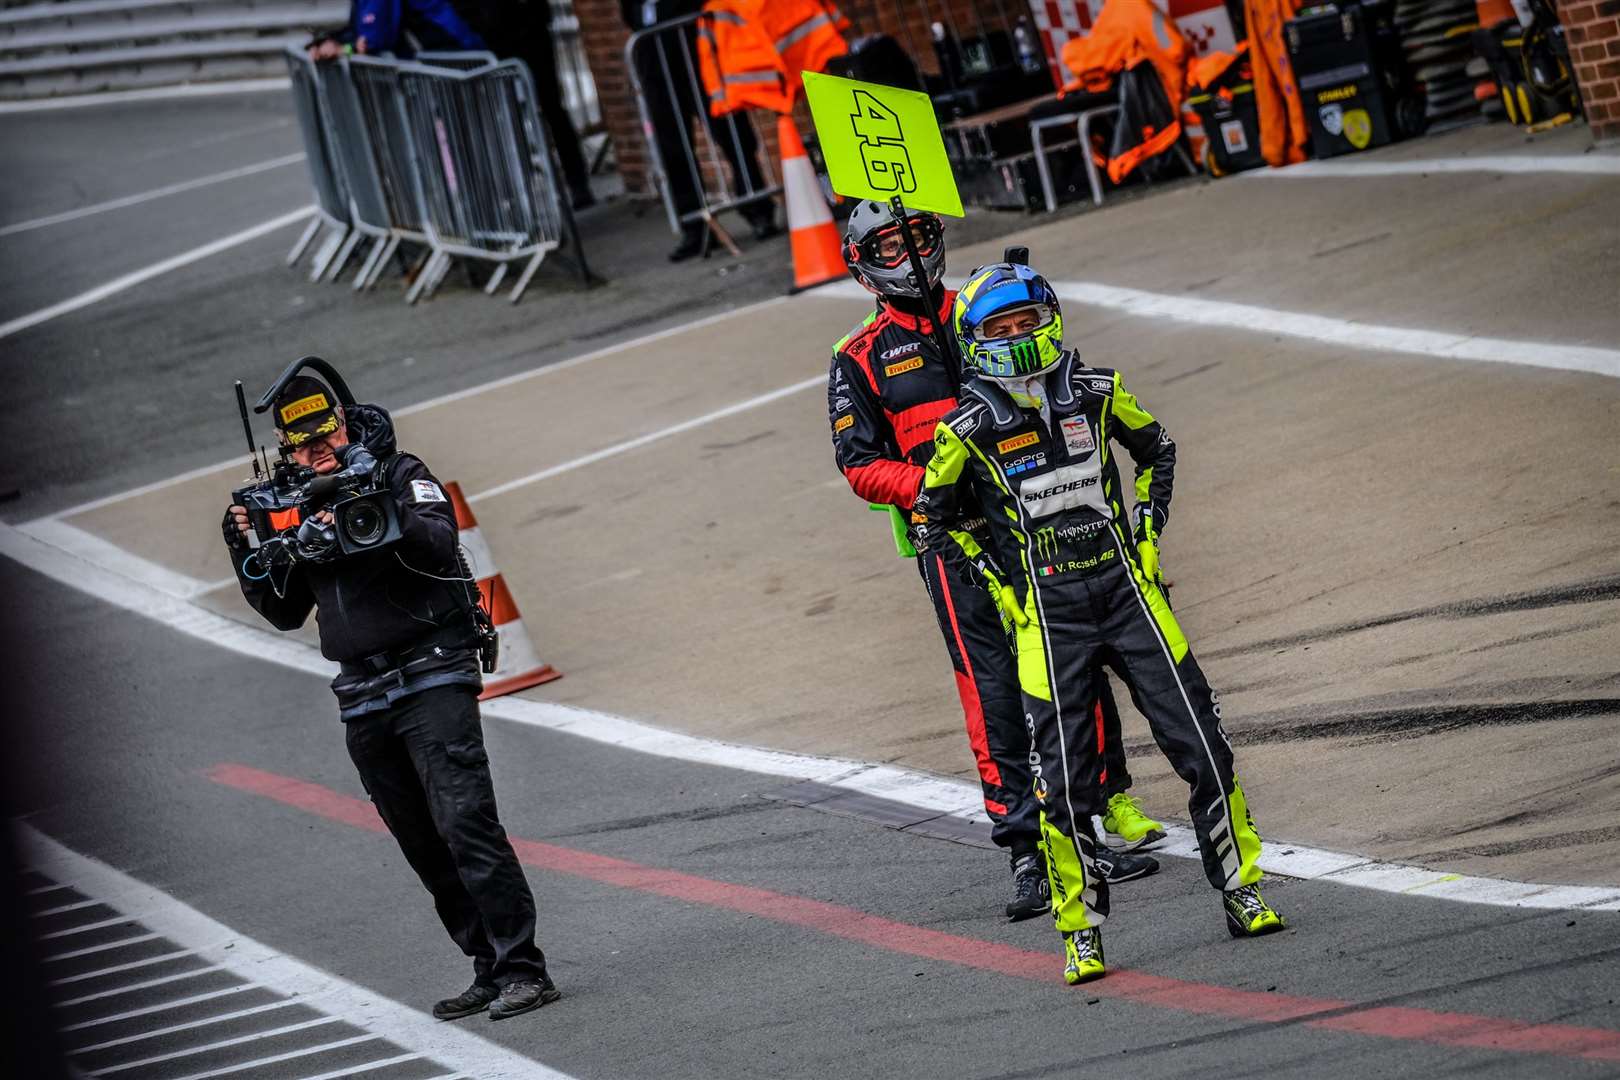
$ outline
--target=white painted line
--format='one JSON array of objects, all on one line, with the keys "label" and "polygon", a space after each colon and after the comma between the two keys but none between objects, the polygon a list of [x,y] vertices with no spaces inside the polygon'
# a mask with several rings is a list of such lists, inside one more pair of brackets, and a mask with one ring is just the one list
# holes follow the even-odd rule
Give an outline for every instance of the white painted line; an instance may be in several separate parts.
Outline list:
[{"label": "white painted line", "polygon": [[0,339],[86,307],[160,276],[264,236],[309,217],[316,208],[307,206],[144,267],[48,307],[0,324]]},{"label": "white painted line", "polygon": [[246,1062],[198,1073],[189,1074],[177,1080],[210,1080],[217,1077],[259,1068],[265,1066],[376,1040],[378,1036],[370,1035],[361,1035]]},{"label": "white painted line", "polygon": [[[147,989],[200,976],[221,970],[218,966],[210,965],[184,972],[125,985],[59,1002],[57,1007],[67,1007]],[[132,965],[124,965],[120,967],[144,966],[164,960],[193,955],[188,950]],[[54,981],[49,985],[59,985],[63,983],[78,981],[81,977]],[[103,975],[121,968],[112,968],[91,975]]]},{"label": "white painted line", "polygon": [[66,960],[108,951],[157,939],[160,935],[153,933],[145,933],[116,941],[63,953],[51,955],[44,958],[46,963]]},{"label": "white painted line", "polygon": [[126,917],[116,917],[39,935],[39,940],[48,940],[66,937],[109,927],[129,924],[131,920]]},{"label": "white painted line", "polygon": [[94,534],[60,520],[46,519],[25,526],[29,534],[86,562],[106,568],[123,577],[140,582],[178,599],[189,599],[208,591],[210,584],[169,569],[117,546]]},{"label": "white painted line", "polygon": [[1084,282],[1052,282],[1061,298],[1139,316],[1299,338],[1361,351],[1376,350],[1456,360],[1514,364],[1620,377],[1620,349],[1510,340],[1370,324],[1330,317],[1282,311],[1251,305],[1157,293]]},{"label": "white painted line", "polygon": [[99,905],[101,901],[89,899],[31,913],[34,918],[43,918]]},{"label": "white painted line", "polygon": [[1242,175],[1251,178],[1298,179],[1443,174],[1482,172],[1509,174],[1542,174],[1551,173],[1620,176],[1620,155],[1594,152],[1580,155],[1498,155],[1393,161],[1372,160],[1366,161],[1331,160],[1313,161],[1281,168],[1253,170]]},{"label": "white painted line", "polygon": [[[976,784],[898,767],[794,753],[703,738],[596,711],[510,696],[482,703],[483,715],[647,754],[766,775],[808,780],[982,822],[982,796]],[[0,523],[0,554],[82,592],[231,652],[331,679],[336,669],[311,646],[203,609],[46,544],[16,528]],[[1290,877],[1327,880],[1388,892],[1401,892],[1416,882],[1446,879],[1445,886],[1423,894],[1470,903],[1532,908],[1620,910],[1620,888],[1586,886],[1556,886],[1445,874],[1429,868],[1390,863],[1273,840],[1268,842],[1259,863],[1265,870]],[[1198,858],[1191,828],[1171,825],[1167,839],[1156,851],[1164,854]],[[89,895],[105,896],[101,890],[83,889]],[[172,933],[168,936],[185,944],[186,938]]]},{"label": "white painted line", "polygon": [[183,1007],[260,988],[250,983],[242,983],[212,991],[188,996],[68,1025],[57,1029],[63,1034]]},{"label": "white painted line", "polygon": [[[142,1031],[91,1045],[70,1047],[70,1055],[86,1054],[190,1030],[286,1008],[300,1003],[290,998],[218,1014],[214,1014],[195,1020],[155,1029]],[[289,1029],[267,1032],[251,1037],[256,1038],[268,1037],[301,1027],[315,1026],[312,1022]],[[231,1042],[201,1047],[187,1053],[200,1053],[247,1039],[238,1039]],[[324,1018],[321,1022],[335,1022],[335,1018]]]},{"label": "white painted line", "polygon": [[422,1055],[414,1054],[405,1054],[393,1057],[372,1061],[334,1071],[325,1072],[311,1077],[300,1078],[300,1080],[337,1080],[364,1072],[369,1072],[420,1059]]},{"label": "white painted line", "polygon": [[[405,417],[460,400],[557,373],[613,355],[640,350],[667,338],[738,317],[755,314],[770,307],[787,302],[790,297],[775,297],[715,314],[552,363],[430,398],[415,404],[391,410],[393,417]],[[125,491],[87,501],[57,512],[32,523],[71,517],[227,470],[241,469],[245,476],[250,470],[238,453],[228,460],[192,469],[165,479],[141,485]]]},{"label": "white painted line", "polygon": [[[468,1029],[442,1023],[364,987],[280,953],[212,919],[180,901],[95,860],[72,851],[25,825],[18,825],[25,847],[53,879],[67,882],[245,980],[339,1018],[371,1034],[361,1038],[381,1038],[483,1080],[570,1080],[566,1075],[471,1033]],[[137,586],[156,598],[163,596],[145,587]]]},{"label": "white painted line", "polygon": [[50,892],[67,889],[68,886],[60,884],[49,885],[30,888],[23,895],[28,896],[39,895]]},{"label": "white painted line", "polygon": [[[1620,349],[1493,338],[1381,325],[1226,301],[1208,300],[1180,294],[1167,294],[1080,281],[1051,281],[1060,299],[1118,311],[1128,315],[1305,339],[1358,351],[1384,351],[1456,360],[1514,364],[1552,369],[1588,372],[1620,378]],[[817,295],[853,298],[866,293],[852,281],[818,288]]]},{"label": "white painted line", "polygon": [[224,81],[124,91],[99,93],[0,103],[0,115],[37,112],[105,105],[252,93],[272,92],[289,88],[289,80],[285,78]]},{"label": "white painted line", "polygon": [[31,220],[0,226],[0,237],[26,232],[148,202],[165,197],[287,166],[304,160],[306,155],[300,152],[119,198],[100,203]]},{"label": "white painted line", "polygon": [[[214,1043],[190,1047],[133,1061],[118,1064],[89,1072],[88,1076],[101,1076],[112,1075],[133,1069],[197,1055],[291,1033],[341,1022],[339,1017],[332,1016],[320,1016],[309,1020],[218,1041]],[[360,1041],[369,1041],[379,1037],[373,1034],[366,1034]],[[232,1068],[247,1068],[239,1065]]]},{"label": "white painted line", "polygon": [[469,504],[504,494],[529,485],[651,444],[706,425],[714,421],[754,409],[802,391],[826,386],[827,378],[824,374],[813,377],[669,426],[503,483],[467,497]]},{"label": "white painted line", "polygon": [[[180,950],[131,962],[116,965],[50,981],[49,985],[56,986],[65,985],[150,966],[195,955],[189,950]],[[128,986],[88,995],[61,1004],[74,1004],[183,978],[187,978],[217,969],[209,967],[199,969]]]}]

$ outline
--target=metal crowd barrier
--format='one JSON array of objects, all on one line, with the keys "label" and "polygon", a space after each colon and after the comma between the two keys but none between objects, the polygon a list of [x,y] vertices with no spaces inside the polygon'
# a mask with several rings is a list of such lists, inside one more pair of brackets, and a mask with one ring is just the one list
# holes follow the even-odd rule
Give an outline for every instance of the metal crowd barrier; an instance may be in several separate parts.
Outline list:
[{"label": "metal crowd barrier", "polygon": [[320,106],[320,87],[313,64],[303,52],[289,48],[286,57],[295,114],[304,146],[306,161],[315,195],[316,214],[287,257],[287,265],[294,265],[322,229],[330,230],[326,240],[315,253],[311,281],[322,277],[350,231],[348,196],[343,175],[335,159]]},{"label": "metal crowd barrier", "polygon": [[[698,72],[694,46],[700,14],[664,21],[631,34],[624,51],[654,173],[674,234],[682,235],[683,227],[699,221],[734,254],[741,253],[714,215],[771,199],[783,190],[772,161],[760,152],[764,142],[754,120],[758,110],[743,110],[718,119],[709,116],[707,95]],[[706,137],[699,146],[691,120],[696,116]]]},{"label": "metal crowd barrier", "polygon": [[515,262],[523,265],[509,296],[519,299],[546,255],[567,243],[582,280],[591,281],[566,198],[560,197],[558,175],[527,68],[519,61],[496,62],[487,53],[428,57],[454,66],[356,56],[317,64],[291,48],[287,57],[297,115],[316,192],[318,215],[289,256],[292,265],[323,226],[331,230],[310,277],[335,279],[359,244],[371,241],[354,283],[356,290],[372,286],[403,242],[427,248],[405,297],[410,304],[434,291],[457,258],[495,263],[484,290],[493,294]]}]

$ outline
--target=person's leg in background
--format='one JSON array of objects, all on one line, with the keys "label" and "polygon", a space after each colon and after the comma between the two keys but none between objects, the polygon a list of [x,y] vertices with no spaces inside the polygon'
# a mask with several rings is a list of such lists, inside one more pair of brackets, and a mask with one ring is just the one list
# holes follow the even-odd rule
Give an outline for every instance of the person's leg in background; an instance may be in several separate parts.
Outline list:
[{"label": "person's leg in background", "polygon": [[1141,812],[1138,800],[1127,793],[1132,784],[1125,751],[1119,712],[1108,678],[1099,672],[1096,714],[1100,750],[1103,754],[1104,768],[1102,787],[1104,809],[1102,820],[1112,848],[1119,851],[1145,850],[1162,841],[1166,835],[1165,826]]},{"label": "person's leg in background", "polygon": [[526,62],[532,72],[539,109],[554,142],[562,172],[575,210],[584,209],[595,203],[578,133],[564,103],[558,68],[549,0],[517,0],[514,22],[514,55]]},{"label": "person's leg in background", "polygon": [[[663,33],[652,39],[644,39],[634,54],[636,76],[641,85],[653,142],[661,163],[664,178],[677,218],[702,208],[701,179],[695,172],[697,160],[687,117],[690,113],[681,104],[681,98],[690,99],[690,89],[686,84],[688,72],[682,36]],[[671,261],[680,261],[702,253],[705,227],[701,219],[680,224],[680,241],[668,256]]]},{"label": "person's leg in background", "polygon": [[937,553],[924,553],[919,560],[919,569],[934,605],[937,620],[950,657],[963,710],[964,722],[980,781],[986,812],[992,821],[992,841],[1008,853],[1013,877],[1013,896],[1006,906],[1007,917],[1017,922],[1050,910],[1050,895],[1040,854],[1039,812],[1028,762],[1029,744],[1013,655],[998,606],[983,588],[954,572]]},{"label": "person's leg in background", "polygon": [[[767,179],[759,161],[759,145],[752,123],[745,114],[732,113],[720,118],[706,117],[710,135],[720,147],[732,170],[733,191],[739,198],[753,191],[762,191],[767,185]],[[775,204],[773,199],[766,198],[744,204],[738,211],[749,223],[756,239],[767,239],[778,234],[780,229],[775,220]]]}]

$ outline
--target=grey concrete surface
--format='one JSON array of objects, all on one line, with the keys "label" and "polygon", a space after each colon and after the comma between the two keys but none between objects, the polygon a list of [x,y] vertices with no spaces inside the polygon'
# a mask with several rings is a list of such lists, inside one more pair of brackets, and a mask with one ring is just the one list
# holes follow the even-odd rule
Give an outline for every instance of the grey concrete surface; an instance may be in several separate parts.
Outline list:
[{"label": "grey concrete surface", "polygon": [[[578,1077],[852,1075],[1007,1077],[1069,1074],[1100,1067],[1128,1076],[1237,1075],[1617,1075],[1616,1066],[1317,1030],[1296,1022],[1246,1022],[1139,1004],[1060,984],[1052,929],[1041,921],[1009,926],[995,913],[1007,882],[998,856],[760,799],[779,780],[661,760],[491,721],[486,730],[505,824],[514,836],[841,905],[901,923],[1049,954],[1040,971],[1015,978],[838,939],[810,930],[531,869],[542,908],[542,942],[567,998],[527,1019],[476,1030]],[[25,787],[30,822],[60,841],[158,887],[271,946],[418,1007],[461,984],[467,973],[390,841],[210,782],[201,773],[218,762],[238,762],[361,796],[322,682],[188,643],[9,565],[0,570],[12,610],[51,613],[18,643],[29,692],[13,709],[35,740]],[[1522,913],[1276,880],[1269,893],[1294,921],[1294,931],[1262,942],[1229,942],[1209,890],[1193,865],[1172,859],[1160,875],[1119,888],[1107,940],[1112,966],[1220,987],[1343,1000],[1350,1013],[1383,1004],[1615,1029],[1616,914]]]}]

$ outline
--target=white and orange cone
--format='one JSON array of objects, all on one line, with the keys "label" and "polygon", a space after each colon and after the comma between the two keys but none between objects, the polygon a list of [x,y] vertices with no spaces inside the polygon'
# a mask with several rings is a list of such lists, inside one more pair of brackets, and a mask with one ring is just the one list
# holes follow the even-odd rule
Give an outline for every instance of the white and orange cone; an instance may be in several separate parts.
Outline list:
[{"label": "white and orange cone", "polygon": [[847,274],[839,233],[791,114],[782,114],[778,122],[778,140],[795,278],[794,289],[799,290],[844,278]]},{"label": "white and orange cone", "polygon": [[457,483],[451,482],[444,485],[454,510],[461,545],[465,548],[469,566],[477,581],[483,604],[490,613],[498,633],[500,644],[497,671],[485,676],[480,701],[510,693],[560,678],[562,673],[540,660],[502,575],[498,572],[491,552],[482,535],[476,520]]}]

